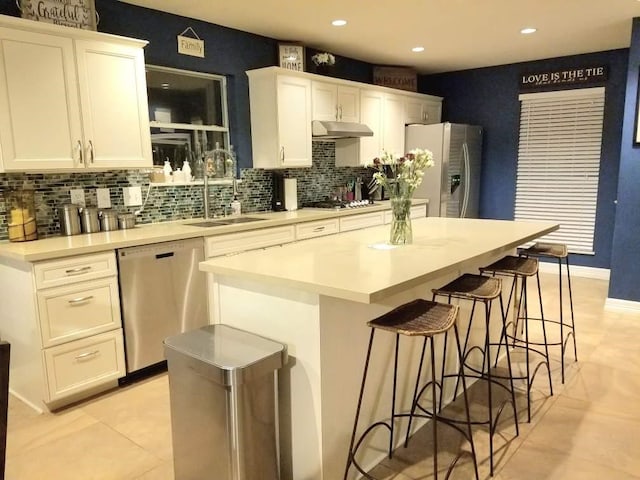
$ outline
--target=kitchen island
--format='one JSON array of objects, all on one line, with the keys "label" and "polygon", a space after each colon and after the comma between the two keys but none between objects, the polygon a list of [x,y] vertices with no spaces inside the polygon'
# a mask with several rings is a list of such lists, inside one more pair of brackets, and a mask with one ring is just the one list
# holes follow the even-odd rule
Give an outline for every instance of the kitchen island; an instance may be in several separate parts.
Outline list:
[{"label": "kitchen island", "polygon": [[[397,247],[387,245],[389,226],[374,227],[233,256],[215,258],[201,263],[201,269],[213,275],[210,292],[215,298],[214,320],[286,343],[290,357],[289,365],[279,373],[280,431],[282,480],[324,480],[342,478],[360,382],[368,335],[367,321],[415,298],[431,298],[431,289],[442,285],[465,272],[472,272],[510,252],[520,245],[557,229],[558,224],[466,219],[424,218],[413,222],[414,240],[412,245]],[[363,425],[375,419],[388,417],[390,409],[390,377],[392,362],[392,336],[382,334],[377,337],[366,398],[374,400],[363,406],[361,420]],[[415,375],[420,345],[407,339],[401,352],[400,364],[405,374],[399,380],[400,409],[410,406],[411,377]],[[363,449],[362,466],[372,466],[384,456],[384,435],[372,435]],[[480,333],[472,336],[472,343],[482,337]],[[461,314],[461,324],[467,315]]]}]

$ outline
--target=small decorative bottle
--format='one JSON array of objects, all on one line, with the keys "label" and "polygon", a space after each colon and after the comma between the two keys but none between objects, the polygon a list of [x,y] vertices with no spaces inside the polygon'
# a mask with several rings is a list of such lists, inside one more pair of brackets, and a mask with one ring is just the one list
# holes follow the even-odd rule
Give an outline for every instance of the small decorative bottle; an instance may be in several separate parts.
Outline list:
[{"label": "small decorative bottle", "polygon": [[163,172],[164,170],[164,181],[168,183],[172,182],[172,168],[168,158],[167,158],[164,163]]},{"label": "small decorative bottle", "polygon": [[191,182],[192,180],[192,172],[191,167],[188,161],[184,159],[182,170],[184,177],[184,181],[187,182]]}]

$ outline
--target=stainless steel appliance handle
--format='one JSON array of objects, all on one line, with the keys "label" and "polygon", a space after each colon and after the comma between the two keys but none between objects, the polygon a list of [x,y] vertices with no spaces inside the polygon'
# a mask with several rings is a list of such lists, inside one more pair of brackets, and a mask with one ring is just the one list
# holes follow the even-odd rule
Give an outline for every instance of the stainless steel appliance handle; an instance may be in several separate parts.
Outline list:
[{"label": "stainless steel appliance handle", "polygon": [[77,275],[87,271],[91,270],[92,266],[85,266],[83,267],[82,267],[71,269],[65,271],[66,275]]},{"label": "stainless steel appliance handle", "polygon": [[468,205],[469,193],[470,171],[469,173],[470,166],[470,162],[468,148],[467,142],[463,143],[464,166],[465,170],[464,181],[464,194],[462,207],[461,211],[460,218],[465,218],[466,213]]},{"label": "stainless steel appliance handle", "polygon": [[84,303],[94,298],[93,294],[89,296],[76,298],[68,301],[69,304],[74,305]]},{"label": "stainless steel appliance handle", "polygon": [[81,361],[87,359],[96,355],[100,353],[99,352],[98,350],[94,350],[94,351],[84,353],[76,356],[75,359]]}]

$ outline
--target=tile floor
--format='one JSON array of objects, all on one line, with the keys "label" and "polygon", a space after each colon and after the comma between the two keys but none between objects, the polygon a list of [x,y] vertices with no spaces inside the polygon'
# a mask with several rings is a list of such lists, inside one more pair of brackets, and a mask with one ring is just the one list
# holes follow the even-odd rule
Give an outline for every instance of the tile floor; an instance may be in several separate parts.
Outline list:
[{"label": "tile floor", "polygon": [[[496,436],[496,480],[581,479],[640,479],[640,350],[637,346],[640,335],[640,315],[603,310],[608,287],[605,281],[573,277],[574,297],[576,309],[579,363],[569,361],[565,385],[560,384],[559,362],[553,361],[554,396],[548,398],[542,370],[533,391],[533,418],[530,424],[524,422],[523,395],[519,395],[520,435],[515,437],[511,418],[505,413]],[[52,414],[38,415],[15,398],[10,399],[8,427],[6,475],[7,480],[55,479],[173,479],[167,375],[163,374],[106,394]],[[431,432],[425,427],[413,439],[408,449],[399,449],[392,461],[385,461],[375,469],[376,478],[403,480],[432,478],[431,458],[427,455]],[[488,459],[488,435],[479,427],[474,433],[481,478],[489,478]],[[451,478],[472,478],[469,462],[464,456]],[[442,429],[445,450],[456,451],[462,442]],[[558,299],[548,294],[545,299],[545,307],[550,313]],[[543,276],[543,288],[554,286],[554,275]],[[482,396],[472,390],[472,397],[477,401]]]}]

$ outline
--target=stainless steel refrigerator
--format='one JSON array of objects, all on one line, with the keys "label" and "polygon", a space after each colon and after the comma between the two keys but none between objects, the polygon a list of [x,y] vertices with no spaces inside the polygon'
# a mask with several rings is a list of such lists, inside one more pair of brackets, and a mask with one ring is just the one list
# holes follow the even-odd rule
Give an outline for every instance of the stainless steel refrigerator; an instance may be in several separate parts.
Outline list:
[{"label": "stainless steel refrigerator", "polygon": [[455,124],[446,122],[432,125],[410,124],[405,129],[405,152],[418,148],[428,149],[433,153],[435,164],[432,168],[426,170],[422,183],[414,193],[414,198],[429,198],[429,216],[478,218],[482,139],[482,127],[462,124]]}]

